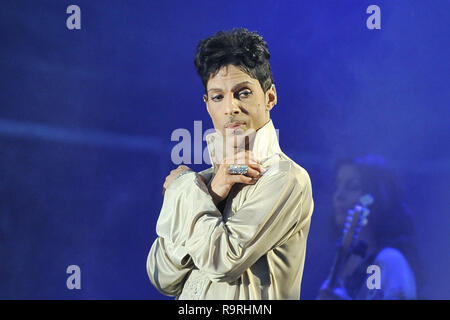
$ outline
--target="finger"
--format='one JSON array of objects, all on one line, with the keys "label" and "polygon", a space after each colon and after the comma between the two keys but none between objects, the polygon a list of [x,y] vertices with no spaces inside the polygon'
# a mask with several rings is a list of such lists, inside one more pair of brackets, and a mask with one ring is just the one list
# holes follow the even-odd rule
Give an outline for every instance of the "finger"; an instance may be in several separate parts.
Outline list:
[{"label": "finger", "polygon": [[253,177],[251,178],[256,178],[256,179],[260,177],[260,175],[261,175],[259,171],[253,168],[252,169],[249,165],[249,168],[246,174],[246,176]]},{"label": "finger", "polygon": [[249,168],[251,168],[258,171],[261,174],[265,172],[266,170],[263,166],[257,163],[255,164],[250,163],[249,165],[248,163]]},{"label": "finger", "polygon": [[256,133],[256,131],[252,129],[248,129],[250,130],[246,130],[244,134],[240,135],[237,136],[237,138],[236,145],[240,148],[248,150],[250,149],[250,143],[253,139]]},{"label": "finger", "polygon": [[245,162],[243,163],[249,163],[250,161],[250,156],[251,156],[250,152],[246,149],[244,150],[246,151],[240,154],[243,154],[244,160]]},{"label": "finger", "polygon": [[235,150],[237,151],[233,154],[232,161],[233,164],[244,164],[249,163],[251,162],[256,163],[256,160],[253,154],[247,150],[239,149],[241,150]]},{"label": "finger", "polygon": [[254,163],[258,163],[256,161],[256,159],[251,151],[246,150],[244,153],[244,159],[246,164]]},{"label": "finger", "polygon": [[244,146],[246,150],[249,150],[250,148],[250,136],[246,135],[245,138],[245,146]]},{"label": "finger", "polygon": [[171,170],[170,173],[170,174],[174,174],[182,171],[189,170],[190,170],[190,168],[184,165],[180,165],[176,168]]},{"label": "finger", "polygon": [[[257,164],[249,164],[247,165],[248,169],[247,172],[244,174],[242,174],[253,178],[258,178],[266,171],[261,165]],[[227,175],[237,175],[235,174],[231,174],[229,170],[231,165],[224,165],[223,168]]]},{"label": "finger", "polygon": [[243,175],[229,175],[228,178],[228,183],[231,184],[239,183],[248,184],[255,184],[257,179]]},{"label": "finger", "polygon": [[243,158],[253,160],[257,161],[256,160],[256,158],[253,152],[249,150],[239,150],[236,154],[238,158]]}]

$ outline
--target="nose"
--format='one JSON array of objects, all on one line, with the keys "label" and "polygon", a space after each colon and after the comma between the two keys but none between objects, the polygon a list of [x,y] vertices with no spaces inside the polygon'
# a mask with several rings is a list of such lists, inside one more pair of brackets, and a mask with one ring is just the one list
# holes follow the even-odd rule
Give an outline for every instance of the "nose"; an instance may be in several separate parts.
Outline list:
[{"label": "nose", "polygon": [[237,115],[241,113],[241,110],[239,106],[239,101],[232,96],[231,96],[226,103],[225,112],[226,115]]}]

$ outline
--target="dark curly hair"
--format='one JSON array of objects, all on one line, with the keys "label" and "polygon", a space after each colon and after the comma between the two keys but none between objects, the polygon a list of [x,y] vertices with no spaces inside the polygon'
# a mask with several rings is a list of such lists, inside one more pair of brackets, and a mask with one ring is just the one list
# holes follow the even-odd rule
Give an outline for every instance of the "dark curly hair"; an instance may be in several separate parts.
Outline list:
[{"label": "dark curly hair", "polygon": [[221,67],[229,65],[233,65],[239,68],[253,78],[258,80],[265,93],[273,84],[273,79],[269,61],[270,55],[266,41],[260,35],[255,32],[251,32],[244,28],[235,28],[230,31],[219,31],[214,35],[200,41],[197,47],[197,52],[194,61],[195,66],[207,93],[207,83],[209,79],[217,74]]}]

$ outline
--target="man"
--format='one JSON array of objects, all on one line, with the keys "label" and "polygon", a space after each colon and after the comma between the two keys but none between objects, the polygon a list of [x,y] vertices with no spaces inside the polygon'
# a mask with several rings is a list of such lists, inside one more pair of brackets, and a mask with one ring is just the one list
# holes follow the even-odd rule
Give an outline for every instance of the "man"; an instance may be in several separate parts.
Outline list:
[{"label": "man", "polygon": [[199,173],[195,173],[185,166],[180,166],[171,172],[164,184],[165,192],[163,204],[156,228],[158,236],[151,247],[147,260],[147,272],[152,283],[163,294],[174,296],[178,299],[299,299],[307,239],[313,207],[311,184],[308,173],[284,154],[280,149],[270,113],[277,101],[277,96],[271,73],[267,43],[257,34],[244,29],[235,29],[229,32],[222,32],[199,42],[194,63],[205,87],[204,102],[217,132],[206,137],[212,167]]}]

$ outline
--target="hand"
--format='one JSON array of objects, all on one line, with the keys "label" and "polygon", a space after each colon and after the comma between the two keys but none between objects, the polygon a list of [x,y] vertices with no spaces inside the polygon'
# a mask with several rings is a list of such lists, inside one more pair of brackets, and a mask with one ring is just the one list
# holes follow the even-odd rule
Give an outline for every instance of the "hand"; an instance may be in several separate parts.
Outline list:
[{"label": "hand", "polygon": [[350,296],[348,295],[344,286],[342,280],[339,280],[338,283],[335,288],[332,289],[328,287],[328,285],[329,279],[325,280],[320,289],[319,294],[317,298],[319,300],[352,300]]},{"label": "hand", "polygon": [[[244,150],[239,152],[231,157],[224,159],[223,163],[219,165],[217,172],[208,186],[208,189],[216,206],[227,197],[233,185],[238,183],[247,184],[247,185],[256,183],[256,182],[264,171],[261,165],[256,162],[252,153],[248,150]],[[246,175],[233,175],[229,173],[229,167],[233,164],[246,164],[249,168]]]},{"label": "hand", "polygon": [[189,171],[192,170],[188,167],[184,165],[179,165],[176,169],[172,170],[171,171],[169,175],[165,178],[165,181],[163,185],[163,190],[162,194],[164,195],[165,191],[169,186],[174,179],[180,174],[185,171]]}]

